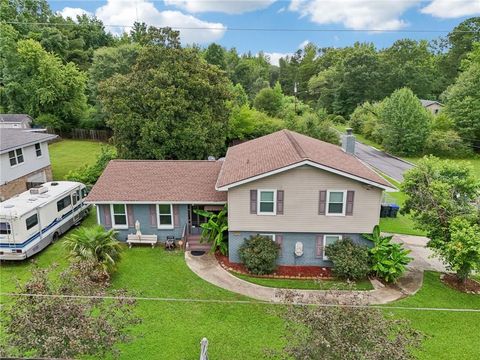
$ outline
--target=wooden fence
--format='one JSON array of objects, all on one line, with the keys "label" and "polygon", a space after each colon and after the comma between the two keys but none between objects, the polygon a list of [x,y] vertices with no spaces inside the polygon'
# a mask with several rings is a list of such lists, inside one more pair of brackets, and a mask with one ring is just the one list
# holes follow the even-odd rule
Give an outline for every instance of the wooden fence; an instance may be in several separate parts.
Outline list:
[{"label": "wooden fence", "polygon": [[63,138],[75,139],[90,140],[106,142],[111,138],[113,134],[111,130],[100,130],[84,129],[76,128],[67,132],[52,130],[54,129],[47,129],[48,134],[49,133],[58,135]]}]

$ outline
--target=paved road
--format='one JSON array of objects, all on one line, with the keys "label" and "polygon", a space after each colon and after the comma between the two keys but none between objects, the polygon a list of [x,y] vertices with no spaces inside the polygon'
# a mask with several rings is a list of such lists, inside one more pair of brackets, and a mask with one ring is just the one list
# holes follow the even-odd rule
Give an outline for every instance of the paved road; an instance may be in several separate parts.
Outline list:
[{"label": "paved road", "polygon": [[355,152],[358,158],[392,178],[398,181],[403,181],[403,173],[414,166],[409,163],[404,161],[390,155],[382,151],[376,149],[370,146],[364,144],[357,141],[356,143]]}]

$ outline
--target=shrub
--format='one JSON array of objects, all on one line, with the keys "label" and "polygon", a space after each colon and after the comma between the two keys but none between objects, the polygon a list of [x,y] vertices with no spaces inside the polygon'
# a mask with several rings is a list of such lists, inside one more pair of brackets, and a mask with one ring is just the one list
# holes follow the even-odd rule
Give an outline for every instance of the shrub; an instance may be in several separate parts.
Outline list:
[{"label": "shrub", "polygon": [[120,258],[122,248],[115,236],[117,232],[112,229],[106,231],[101,225],[90,227],[81,227],[66,239],[64,243],[65,248],[68,250],[73,258],[83,261],[94,261],[100,265],[107,274],[113,272],[116,268],[117,263]]},{"label": "shrub", "polygon": [[382,236],[378,224],[374,229],[372,234],[363,234],[362,236],[374,243],[374,247],[370,249],[370,253],[371,269],[375,272],[378,277],[383,279],[387,282],[395,282],[405,271],[407,266],[413,258],[407,256],[410,252],[410,250],[405,250],[400,244],[392,242],[393,236]]},{"label": "shrub", "polygon": [[425,153],[443,157],[458,157],[456,158],[465,157],[471,155],[471,151],[468,146],[459,136],[458,133],[453,130],[433,130],[429,135],[426,141],[425,148]]},{"label": "shrub", "polygon": [[[126,291],[121,289],[108,290],[108,282],[97,282],[92,275],[99,271],[94,262],[83,261],[73,263],[70,267],[59,275],[51,268],[47,269],[33,268],[31,278],[17,289],[18,293],[32,294],[33,296],[17,297],[7,308],[2,308],[1,325],[6,346],[1,350],[3,356],[10,353],[12,357],[58,358],[105,358],[112,350],[116,353],[115,344],[132,340],[127,331],[141,320],[134,313],[135,302]],[[69,299],[61,296],[79,296],[79,298]],[[104,299],[100,297],[109,295],[117,298]]]},{"label": "shrub", "polygon": [[276,268],[276,262],[279,252],[279,245],[267,237],[258,235],[256,236],[252,236],[245,240],[244,244],[240,247],[239,252],[240,258],[246,267],[251,273],[259,275],[272,273]]},{"label": "shrub", "polygon": [[335,276],[351,280],[358,280],[366,277],[370,270],[369,262],[368,247],[354,243],[349,237],[336,242],[327,246],[325,250],[325,254],[333,263],[333,267],[332,271]]},{"label": "shrub", "polygon": [[65,180],[76,181],[83,183],[87,185],[94,185],[104,170],[107,165],[109,161],[116,158],[116,151],[112,148],[106,147],[102,147],[101,152],[97,158],[95,163],[91,165],[86,165],[74,170],[72,170],[65,176]]}]

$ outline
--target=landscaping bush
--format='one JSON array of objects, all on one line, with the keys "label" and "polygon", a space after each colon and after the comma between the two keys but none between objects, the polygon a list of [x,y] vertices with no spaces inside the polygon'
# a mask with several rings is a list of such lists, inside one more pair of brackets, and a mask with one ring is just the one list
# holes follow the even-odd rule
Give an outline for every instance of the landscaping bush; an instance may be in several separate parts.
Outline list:
[{"label": "landscaping bush", "polygon": [[223,255],[226,255],[228,251],[228,227],[227,204],[218,214],[203,210],[198,209],[193,212],[204,217],[208,219],[206,223],[199,224],[202,229],[201,239],[211,244],[211,251],[214,252],[218,249]]},{"label": "landscaping bush", "polygon": [[395,282],[405,271],[407,266],[413,259],[408,256],[411,250],[405,250],[401,244],[391,242],[393,237],[394,236],[382,236],[378,224],[374,229],[372,234],[363,234],[362,236],[374,243],[374,247],[370,249],[370,261],[372,266],[371,269],[375,272],[378,277],[383,279],[387,282]]},{"label": "landscaping bush", "polygon": [[240,247],[239,251],[240,259],[251,273],[259,275],[268,274],[272,273],[276,268],[276,262],[279,252],[279,245],[267,237],[258,235],[256,236],[252,236],[245,240],[244,244]]},{"label": "landscaping bush", "polygon": [[452,157],[456,158],[471,156],[471,151],[466,143],[459,137],[458,133],[453,130],[433,130],[429,135],[426,141],[425,148],[425,153],[443,157]]},{"label": "landscaping bush", "polygon": [[352,280],[364,279],[370,271],[368,249],[367,247],[354,243],[349,237],[336,242],[327,246],[325,250],[325,254],[333,263],[332,273],[337,277]]},{"label": "landscaping bush", "polygon": [[65,180],[76,181],[83,183],[87,185],[94,185],[104,170],[107,165],[109,161],[116,158],[116,151],[112,148],[106,147],[102,147],[101,152],[97,158],[96,162],[91,165],[85,165],[77,169],[71,171],[65,176]]}]

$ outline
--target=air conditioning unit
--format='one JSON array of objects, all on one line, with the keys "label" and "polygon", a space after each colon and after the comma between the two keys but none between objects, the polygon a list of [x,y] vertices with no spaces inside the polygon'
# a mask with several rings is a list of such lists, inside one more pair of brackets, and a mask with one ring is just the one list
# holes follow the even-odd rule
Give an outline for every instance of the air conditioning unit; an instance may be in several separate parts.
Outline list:
[{"label": "air conditioning unit", "polygon": [[47,192],[48,192],[48,188],[44,187],[45,186],[41,186],[39,187],[35,187],[30,189],[30,194],[43,194]]}]

